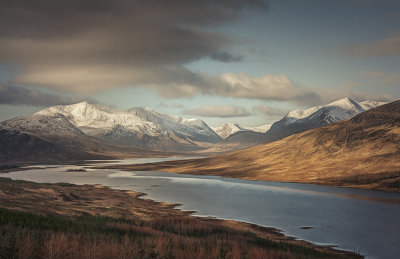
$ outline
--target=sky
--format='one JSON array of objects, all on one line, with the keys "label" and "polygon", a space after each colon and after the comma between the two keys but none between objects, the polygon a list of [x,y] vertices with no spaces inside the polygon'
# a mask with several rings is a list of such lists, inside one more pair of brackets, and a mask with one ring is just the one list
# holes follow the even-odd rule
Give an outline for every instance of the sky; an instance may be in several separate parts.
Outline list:
[{"label": "sky", "polygon": [[35,0],[0,0],[0,120],[30,114],[50,106],[71,104],[83,101],[106,104],[120,110],[140,106],[171,114],[200,118],[212,126],[227,122],[236,122],[244,126],[256,126],[274,122],[291,110],[325,104],[346,97],[359,101],[367,100],[392,101],[400,98],[400,1],[396,0],[209,0],[84,0]]}]

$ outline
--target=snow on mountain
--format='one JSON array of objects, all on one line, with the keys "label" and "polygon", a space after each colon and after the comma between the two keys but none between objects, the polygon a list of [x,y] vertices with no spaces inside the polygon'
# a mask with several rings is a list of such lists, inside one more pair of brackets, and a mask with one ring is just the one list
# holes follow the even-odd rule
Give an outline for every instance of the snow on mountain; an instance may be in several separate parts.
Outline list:
[{"label": "snow on mountain", "polygon": [[324,124],[324,125],[333,123],[349,119],[353,117],[362,112],[367,111],[359,103],[349,98],[344,98],[324,106],[321,106],[318,110],[307,117],[303,118],[310,121],[314,121],[320,124]]},{"label": "snow on mountain", "polygon": [[268,139],[271,141],[279,139],[307,130],[323,126],[352,118],[360,113],[384,104],[386,102],[367,101],[357,102],[349,98],[344,98],[323,106],[318,106],[312,107],[306,110],[295,110],[288,113],[279,121],[275,122],[267,132]]},{"label": "snow on mountain", "polygon": [[72,136],[85,135],[82,131],[73,125],[64,115],[60,114],[54,114],[53,116],[39,115],[23,116],[4,121],[0,123],[0,129],[12,131],[18,131],[24,133],[28,133],[37,136],[45,137],[50,136]]},{"label": "snow on mountain", "polygon": [[45,109],[36,113],[36,115],[49,115],[62,114],[74,125],[89,135],[96,136],[130,137],[147,138],[147,136],[154,139],[158,137],[171,139],[173,141],[188,142],[192,141],[213,142],[219,141],[220,137],[205,123],[198,119],[188,119],[177,116],[160,113],[147,108],[136,107],[125,111],[118,110],[104,105],[92,104],[85,102],[76,104],[55,106]]},{"label": "snow on mountain", "polygon": [[368,110],[374,108],[375,108],[382,105],[387,103],[387,102],[371,101],[370,101],[366,100],[368,101],[359,102],[359,104],[364,110]]},{"label": "snow on mountain", "polygon": [[265,133],[271,128],[272,124],[265,124],[267,125],[263,125],[251,127],[243,127],[243,128],[254,132]]},{"label": "snow on mountain", "polygon": [[270,128],[272,124],[269,124],[252,127],[243,127],[236,123],[225,123],[221,125],[216,127],[211,127],[216,133],[224,139],[238,132],[244,131],[251,132],[266,133]]},{"label": "snow on mountain", "polygon": [[247,129],[245,129],[240,126],[236,123],[225,123],[221,125],[216,127],[211,128],[218,134],[218,135],[224,139],[237,132],[242,131],[250,131]]},{"label": "snow on mountain", "polygon": [[349,119],[360,113],[370,109],[381,105],[387,103],[385,102],[369,101],[357,102],[349,98],[345,98],[335,101],[324,106],[317,106],[304,110],[296,110],[288,112],[283,119],[288,124],[292,123],[298,120],[306,118],[315,118],[319,116],[323,113],[325,114],[328,121],[327,122],[331,123]]}]

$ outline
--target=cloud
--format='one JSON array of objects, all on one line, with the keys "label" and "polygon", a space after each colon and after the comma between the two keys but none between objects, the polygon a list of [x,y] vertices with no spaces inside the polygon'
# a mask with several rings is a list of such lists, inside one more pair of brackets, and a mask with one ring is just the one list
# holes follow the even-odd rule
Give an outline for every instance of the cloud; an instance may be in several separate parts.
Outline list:
[{"label": "cloud", "polygon": [[218,117],[222,118],[231,117],[242,117],[249,116],[250,114],[248,110],[242,107],[234,105],[211,105],[209,106],[204,106],[192,109],[185,110],[184,113],[188,115],[200,116],[205,117]]},{"label": "cloud", "polygon": [[345,97],[349,97],[361,101],[365,100],[388,101],[395,100],[391,95],[375,95],[347,90],[339,87],[336,89],[315,89],[298,85],[293,82],[286,74],[275,75],[267,74],[257,77],[253,77],[244,73],[234,74],[236,73],[227,73],[220,76],[216,76],[212,77],[205,74],[200,74],[185,70],[181,70],[185,75],[188,83],[181,82],[179,83],[153,85],[148,86],[164,98],[173,98],[192,97],[200,94],[205,95],[251,99],[267,101],[275,101],[286,102],[301,106],[307,107],[317,105],[326,104]]},{"label": "cloud", "polygon": [[400,84],[400,74],[398,73],[387,73],[379,71],[362,71],[361,74],[361,76],[366,78],[375,80],[378,83],[382,85],[396,85]]},{"label": "cloud", "polygon": [[237,74],[231,73],[226,73],[221,76],[220,79],[224,85],[217,90],[219,94],[224,95],[228,94],[233,97],[255,99],[276,100],[281,101],[295,99],[303,99],[315,93],[303,87],[297,87],[289,77],[285,74],[275,75],[266,74],[259,77],[252,77],[244,73]]},{"label": "cloud", "polygon": [[395,32],[391,33],[390,37],[382,40],[370,43],[365,43],[352,45],[343,47],[340,51],[342,54],[363,57],[387,56],[400,56],[400,31]]},{"label": "cloud", "polygon": [[21,73],[12,82],[45,86],[61,91],[86,93],[118,87],[131,86],[149,86],[161,84],[177,84],[181,85],[194,83],[190,79],[191,73],[184,68],[185,64],[207,57],[224,62],[241,61],[241,57],[229,53],[225,50],[235,44],[230,36],[212,29],[215,27],[231,23],[241,18],[244,11],[265,12],[269,6],[262,0],[222,0],[218,1],[210,0],[173,0],[167,1],[149,0],[145,1],[137,0],[128,1],[124,0],[88,0],[84,1],[72,0],[67,2],[47,0],[32,1],[28,0],[21,0],[12,2],[12,8],[0,8],[0,60],[5,63],[15,65],[21,68]]},{"label": "cloud", "polygon": [[314,89],[302,86],[296,84],[285,74],[276,75],[266,74],[259,77],[253,77],[243,73],[236,74],[232,73],[226,73],[217,78],[203,78],[209,86],[201,88],[202,94],[218,95],[218,96],[254,99],[269,101],[280,101],[287,102],[301,106],[311,106],[325,104],[345,97],[349,97],[358,100],[367,100],[388,101],[393,100],[393,97],[386,95],[373,95],[357,92],[350,91],[345,89]]},{"label": "cloud", "polygon": [[239,62],[243,60],[243,57],[240,55],[234,55],[229,53],[225,51],[221,51],[219,52],[218,52],[211,54],[211,58],[214,60],[222,62]]},{"label": "cloud", "polygon": [[[45,106],[64,105],[76,103],[84,101],[89,99],[81,98],[72,98],[70,97],[51,94],[47,94],[36,90],[32,90],[20,87],[15,86],[11,86],[0,81],[0,104],[15,105],[25,105],[36,106],[40,107]],[[91,99],[89,100],[92,102],[96,102]]]},{"label": "cloud", "polygon": [[179,103],[174,102],[174,103],[169,104],[162,102],[158,105],[159,107],[170,108],[178,109],[182,108],[186,108],[185,106]]},{"label": "cloud", "polygon": [[20,0],[12,2],[12,8],[0,8],[0,59],[2,63],[17,66],[22,71],[11,82],[17,84],[45,86],[53,90],[84,94],[107,90],[118,87],[143,87],[153,90],[163,97],[170,98],[204,95],[253,99],[283,101],[305,106],[321,104],[344,97],[367,97],[367,95],[340,90],[318,90],[295,84],[286,74],[276,75],[266,74],[258,77],[254,77],[241,73],[237,74],[231,73],[218,76],[213,76],[191,71],[185,65],[204,58],[210,58],[223,62],[240,62],[244,57],[228,52],[237,42],[228,35],[218,32],[215,28],[231,24],[241,18],[244,13],[266,12],[269,4],[262,0],[203,0],[171,0],[167,1],[151,0],[144,1],[108,0],[65,1],[45,0]]},{"label": "cloud", "polygon": [[270,117],[278,117],[283,115],[288,112],[286,111],[281,109],[275,108],[273,108],[267,105],[263,104],[260,104],[253,107],[252,110],[261,114],[266,115]]},{"label": "cloud", "polygon": [[175,109],[181,108],[185,108],[185,106],[179,103],[171,103],[170,106],[172,108],[177,108]]}]

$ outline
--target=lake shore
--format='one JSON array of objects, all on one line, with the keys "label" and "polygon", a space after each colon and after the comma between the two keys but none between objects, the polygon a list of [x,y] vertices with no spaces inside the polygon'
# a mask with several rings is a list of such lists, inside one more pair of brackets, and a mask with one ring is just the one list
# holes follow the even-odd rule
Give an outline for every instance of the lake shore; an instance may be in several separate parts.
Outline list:
[{"label": "lake shore", "polygon": [[[41,184],[23,181],[15,181],[5,178],[1,178],[0,185],[0,206],[7,209],[21,211],[38,215],[72,217],[107,217],[128,221],[139,231],[149,231],[155,235],[165,236],[177,242],[200,243],[207,243],[207,240],[217,240],[216,247],[212,247],[209,254],[202,254],[209,257],[214,253],[221,252],[222,243],[226,244],[225,255],[232,255],[234,259],[245,250],[249,257],[259,255],[280,255],[287,258],[296,258],[306,255],[311,258],[326,257],[360,258],[360,256],[353,253],[338,250],[325,246],[320,246],[283,235],[279,230],[236,221],[197,217],[192,216],[190,212],[176,209],[177,204],[157,202],[143,198],[143,193],[110,189],[110,188],[98,185],[46,184]],[[233,243],[229,244],[230,240],[243,241],[243,244],[251,244],[240,250]],[[178,225],[181,230],[183,224],[187,229],[183,232],[173,231]],[[162,252],[164,246],[156,244],[157,249]],[[175,254],[185,253],[176,248]],[[193,235],[193,231],[203,234],[199,236]],[[162,238],[158,241],[163,244]]]},{"label": "lake shore", "polygon": [[187,159],[150,163],[123,165],[116,165],[93,167],[99,169],[116,169],[126,171],[163,171],[167,172],[197,175],[207,175],[258,181],[288,182],[297,183],[304,183],[351,188],[375,190],[394,192],[400,192],[400,172],[391,172],[375,174],[355,174],[346,176],[322,177],[317,178],[316,176],[308,177],[306,173],[303,178],[289,178],[284,175],[277,175],[270,176],[267,174],[253,174],[244,169],[243,170],[239,167],[232,169],[232,166],[228,167],[221,166],[213,167],[213,164],[208,164],[209,160],[220,158],[196,158],[194,159]]}]

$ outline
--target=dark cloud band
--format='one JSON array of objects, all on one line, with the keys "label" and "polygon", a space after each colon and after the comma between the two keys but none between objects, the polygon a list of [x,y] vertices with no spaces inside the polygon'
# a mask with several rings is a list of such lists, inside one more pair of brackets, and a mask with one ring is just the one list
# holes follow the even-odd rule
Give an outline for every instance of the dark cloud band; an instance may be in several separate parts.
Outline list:
[{"label": "dark cloud band", "polygon": [[233,44],[229,36],[212,30],[213,26],[223,25],[239,19],[245,10],[256,12],[262,12],[268,9],[268,5],[262,0],[167,0],[128,0],[73,0],[69,1],[57,0],[19,0],[13,2],[11,8],[0,8],[0,60],[5,63],[14,64],[22,69],[21,74],[15,78],[14,82],[27,84],[42,85],[58,90],[78,92],[91,92],[118,87],[138,85],[145,86],[156,84],[193,84],[193,76],[184,69],[184,64],[209,57],[222,62],[237,62],[242,60],[241,56],[226,51]]},{"label": "dark cloud band", "polygon": [[[42,107],[43,106],[66,105],[80,102],[89,99],[79,98],[74,98],[63,96],[56,95],[52,94],[47,94],[36,90],[32,90],[20,87],[15,86],[11,86],[0,81],[0,104],[17,105],[26,105]],[[91,102],[95,102],[94,100],[90,99]]]}]

